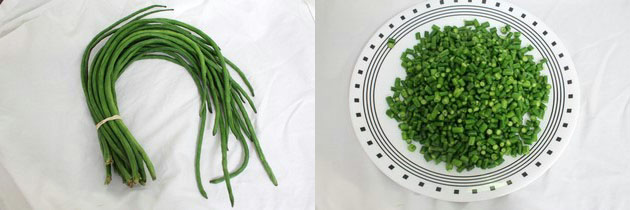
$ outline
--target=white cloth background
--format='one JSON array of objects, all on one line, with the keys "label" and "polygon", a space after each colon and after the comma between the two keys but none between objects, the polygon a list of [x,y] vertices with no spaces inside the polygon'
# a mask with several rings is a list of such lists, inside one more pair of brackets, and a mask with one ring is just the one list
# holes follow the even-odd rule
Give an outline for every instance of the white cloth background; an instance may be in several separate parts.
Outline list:
[{"label": "white cloth background", "polygon": [[574,60],[579,77],[582,97],[579,123],[569,145],[556,163],[541,177],[523,189],[503,197],[485,201],[466,203],[456,203],[437,200],[414,193],[396,184],[379,171],[363,151],[352,130],[348,110],[348,88],[352,69],[365,43],[383,23],[401,11],[423,1],[403,0],[368,0],[358,1],[336,0],[320,0],[317,5],[316,42],[317,78],[316,137],[317,160],[316,165],[316,205],[318,209],[441,209],[509,209],[513,210],[552,209],[630,209],[630,118],[630,71],[627,63],[630,57],[630,1],[621,0],[603,1],[586,0],[532,1],[519,0],[511,2],[540,18],[561,38]]},{"label": "white cloth background", "polygon": [[[5,0],[0,6],[0,210],[41,209],[310,209],[314,208],[314,115],[315,103],[314,52],[314,15],[307,1],[298,0],[164,1],[145,1],[31,0],[27,1]],[[110,185],[104,185],[104,167],[95,129],[87,107],[81,84],[79,67],[82,54],[89,41],[101,30],[128,14],[153,3],[166,5],[176,10],[151,16],[177,19],[195,26],[210,35],[223,50],[224,54],[242,68],[256,91],[254,100],[259,112],[252,117],[264,151],[279,181],[279,187],[273,187],[252,148],[249,167],[233,181],[236,208],[231,208],[224,184],[209,184],[208,179],[221,175],[219,142],[207,131],[205,136],[201,161],[201,174],[209,199],[203,199],[196,188],[193,163],[198,123],[199,96],[194,82],[183,68],[162,60],[146,60],[133,63],[115,86],[123,120],[148,153],[155,166],[158,179],[143,186],[130,189],[122,184],[117,174]],[[229,152],[230,167],[235,168],[241,160],[241,149],[234,149]],[[229,148],[240,148],[233,138]]]}]

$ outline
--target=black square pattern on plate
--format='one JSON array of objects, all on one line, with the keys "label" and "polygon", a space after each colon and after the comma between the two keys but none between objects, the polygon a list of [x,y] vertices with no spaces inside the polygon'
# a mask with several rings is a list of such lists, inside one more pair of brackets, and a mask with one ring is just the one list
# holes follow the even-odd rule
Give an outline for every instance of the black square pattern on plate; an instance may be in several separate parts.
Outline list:
[{"label": "black square pattern on plate", "polygon": [[534,26],[538,25],[537,24],[537,22],[535,21],[531,24]]},{"label": "black square pattern on plate", "polygon": [[368,61],[368,58],[367,57],[363,57],[363,61]]},{"label": "black square pattern on plate", "polygon": [[361,113],[356,113],[356,117],[361,117]]},{"label": "black square pattern on plate", "polygon": [[359,98],[354,98],[354,102],[357,103],[359,102]]},{"label": "black square pattern on plate", "polygon": [[525,16],[527,15],[523,13],[521,16],[523,18],[527,17]]},{"label": "black square pattern on plate", "polygon": [[370,48],[373,49],[376,47],[374,45],[370,45]]},{"label": "black square pattern on plate", "polygon": [[454,192],[454,194],[459,194],[459,190],[457,189],[455,189]]},{"label": "black square pattern on plate", "polygon": [[381,158],[383,155],[380,153],[379,152],[376,156],[378,157],[376,158]]},{"label": "black square pattern on plate", "polygon": [[511,13],[513,10],[513,8],[511,7],[508,9]]},{"label": "black square pattern on plate", "polygon": [[568,123],[563,123],[563,127],[568,127]]},{"label": "black square pattern on plate", "polygon": [[568,80],[567,83],[568,84],[572,84],[572,80]]},{"label": "black square pattern on plate", "polygon": [[441,187],[436,187],[436,191],[439,192],[441,191]]},{"label": "black square pattern on plate", "polygon": [[457,3],[458,1],[459,0],[454,0],[454,3]]},{"label": "black square pattern on plate", "polygon": [[369,145],[372,145],[374,143],[371,141],[367,141],[368,146]]},{"label": "black square pattern on plate", "polygon": [[536,162],[535,165],[538,167],[540,167],[541,163],[540,162]]},{"label": "black square pattern on plate", "polygon": [[547,35],[549,33],[547,31],[543,31],[543,35]]},{"label": "black square pattern on plate", "polygon": [[389,24],[389,28],[393,28],[395,26],[393,24]]},{"label": "black square pattern on plate", "polygon": [[511,185],[512,183],[512,181],[511,180],[507,180],[507,183],[506,181],[507,185]]},{"label": "black square pattern on plate", "polygon": [[431,7],[430,4],[426,4],[426,8],[430,8]]},{"label": "black square pattern on plate", "polygon": [[385,36],[381,33],[377,36],[379,36],[379,38],[383,38]]},{"label": "black square pattern on plate", "polygon": [[419,182],[418,186],[423,187],[424,186],[424,182]]},{"label": "black square pattern on plate", "polygon": [[573,94],[569,94],[568,97],[569,98],[573,98]]},{"label": "black square pattern on plate", "polygon": [[409,176],[405,174],[405,175],[402,176],[402,178],[406,180],[406,178],[407,180]]},{"label": "black square pattern on plate", "polygon": [[405,20],[405,16],[401,16],[400,18],[401,20]]},{"label": "black square pattern on plate", "polygon": [[413,9],[413,13],[417,13],[417,9]]},{"label": "black square pattern on plate", "polygon": [[395,167],[393,165],[389,165],[389,167],[387,167],[391,170],[393,170]]},{"label": "black square pattern on plate", "polygon": [[472,2],[472,0],[468,0],[468,2]]},{"label": "black square pattern on plate", "polygon": [[495,5],[496,7],[500,7],[500,3],[498,1]]},{"label": "black square pattern on plate", "polygon": [[360,127],[360,131],[364,132],[365,130],[366,132],[366,128],[364,127]]},{"label": "black square pattern on plate", "polygon": [[550,155],[554,152],[552,150],[548,150],[547,153],[549,155]]},{"label": "black square pattern on plate", "polygon": [[477,192],[477,189],[473,189],[472,192],[473,194],[477,194],[478,190]]},{"label": "black square pattern on plate", "polygon": [[572,111],[571,107],[570,109],[569,107],[567,110],[567,113],[571,113]]},{"label": "black square pattern on plate", "polygon": [[559,142],[563,139],[561,137],[557,137],[556,140],[557,141]]},{"label": "black square pattern on plate", "polygon": [[569,70],[569,68],[570,67],[566,66],[564,68],[565,72],[567,70]]},{"label": "black square pattern on plate", "polygon": [[554,40],[551,44],[553,45],[551,46],[555,46],[556,44],[556,42]]},{"label": "black square pattern on plate", "polygon": [[360,88],[360,84],[355,84],[355,88]]},{"label": "black square pattern on plate", "polygon": [[496,189],[495,186],[490,186],[490,190],[493,191]]},{"label": "black square pattern on plate", "polygon": [[362,74],[363,72],[363,70],[358,70],[358,74]]},{"label": "black square pattern on plate", "polygon": [[482,3],[485,4],[486,4],[486,0],[482,0]]},{"label": "black square pattern on plate", "polygon": [[560,53],[559,56],[560,58],[564,57],[563,53]]},{"label": "black square pattern on plate", "polygon": [[527,172],[523,172],[521,175],[524,177],[526,177],[528,175]]},{"label": "black square pattern on plate", "polygon": [[444,4],[444,0],[440,0],[440,4]]}]

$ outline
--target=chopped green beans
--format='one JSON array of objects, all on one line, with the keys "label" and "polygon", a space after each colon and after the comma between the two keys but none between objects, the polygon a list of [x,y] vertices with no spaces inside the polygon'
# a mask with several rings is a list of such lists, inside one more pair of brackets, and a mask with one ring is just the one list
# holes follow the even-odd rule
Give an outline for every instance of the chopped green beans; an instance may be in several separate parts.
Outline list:
[{"label": "chopped green beans", "polygon": [[[235,71],[253,96],[253,90],[249,82],[238,67],[222,55],[221,50],[211,38],[199,29],[179,21],[161,18],[143,18],[150,14],[173,9],[154,9],[166,7],[159,5],[153,5],[133,13],[116,22],[102,31],[93,38],[84,52],[81,65],[81,76],[83,89],[94,123],[103,126],[97,127],[99,142],[104,159],[106,175],[105,181],[107,185],[111,180],[112,169],[122,177],[124,183],[131,187],[138,183],[144,185],[147,179],[145,167],[152,179],[156,179],[154,167],[144,150],[121,120],[102,121],[108,118],[119,115],[115,90],[115,82],[133,61],[148,59],[160,59],[172,62],[181,66],[191,75],[197,87],[201,102],[199,111],[200,121],[196,145],[195,164],[195,172],[198,190],[202,196],[207,198],[200,177],[200,156],[207,112],[215,112],[213,135],[219,132],[222,157],[222,167],[223,177],[212,180],[212,184],[225,181],[231,204],[235,205],[230,180],[244,170],[249,160],[249,151],[246,139],[251,141],[262,164],[272,183],[277,186],[276,179],[264,156],[245,106],[249,106],[256,113],[255,107],[248,94],[230,75],[230,68]],[[227,140],[232,132],[243,148],[243,161],[235,171],[229,172],[227,166]],[[90,59],[91,52],[101,41],[105,42]]]},{"label": "chopped green beans", "polygon": [[464,21],[464,26],[432,26],[430,32],[416,33],[417,44],[403,52],[401,56],[401,64],[407,76],[403,79],[397,77],[391,89],[394,93],[386,98],[389,108],[386,112],[387,116],[398,121],[403,138],[408,144],[408,150],[414,152],[417,142],[421,145],[420,152],[427,161],[444,162],[447,170],[455,169],[459,172],[477,167],[483,169],[495,167],[503,163],[505,154],[513,156],[527,154],[529,150],[529,146],[535,142],[540,131],[539,123],[545,112],[551,86],[547,82],[547,77],[541,74],[546,59],[535,62],[532,55],[526,54],[534,48],[530,46],[523,47],[519,32],[512,32],[509,24],[498,30],[487,22],[480,23],[475,19]]}]

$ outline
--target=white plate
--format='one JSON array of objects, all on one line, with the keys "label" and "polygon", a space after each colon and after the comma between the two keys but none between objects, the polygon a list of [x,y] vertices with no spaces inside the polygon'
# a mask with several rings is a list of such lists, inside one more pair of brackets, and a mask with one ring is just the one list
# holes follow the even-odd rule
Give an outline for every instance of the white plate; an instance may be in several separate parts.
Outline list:
[{"label": "white plate", "polygon": [[[506,2],[479,0],[432,0],[414,6],[388,20],[370,39],[361,53],[353,70],[349,94],[349,106],[354,130],[361,145],[369,157],[383,173],[399,184],[413,191],[442,200],[464,202],[495,198],[518,190],[542,175],[558,158],[568,143],[578,120],[580,94],[576,70],[568,52],[559,39],[542,21],[524,10]],[[481,22],[488,21],[492,27],[500,27],[506,24],[511,25],[513,31],[518,31],[522,33],[523,46],[530,44],[536,49],[531,52],[537,61],[543,57],[549,61],[542,73],[550,76],[551,91],[547,109],[541,124],[542,131],[537,142],[533,145],[528,155],[515,158],[507,157],[504,163],[492,169],[476,169],[459,173],[454,171],[446,171],[443,163],[437,165],[425,161],[421,154],[407,150],[396,121],[386,116],[385,112],[388,107],[385,98],[392,94],[390,89],[396,77],[404,78],[405,74],[400,64],[400,56],[403,51],[417,43],[414,33],[430,30],[431,25],[463,25],[463,21],[475,18]],[[397,42],[393,50],[387,47],[387,38],[394,38]]]}]

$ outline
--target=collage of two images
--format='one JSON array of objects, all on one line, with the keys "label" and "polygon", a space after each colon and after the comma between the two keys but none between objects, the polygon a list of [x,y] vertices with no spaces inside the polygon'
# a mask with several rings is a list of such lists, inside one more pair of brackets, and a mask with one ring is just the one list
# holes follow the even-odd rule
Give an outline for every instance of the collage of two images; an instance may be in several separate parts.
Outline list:
[{"label": "collage of two images", "polygon": [[621,0],[610,1],[396,0],[298,0],[176,1],[0,0],[0,210],[113,209],[262,209],[266,210],[431,209],[628,209],[630,162],[630,81],[625,62],[630,54],[629,2]]}]

